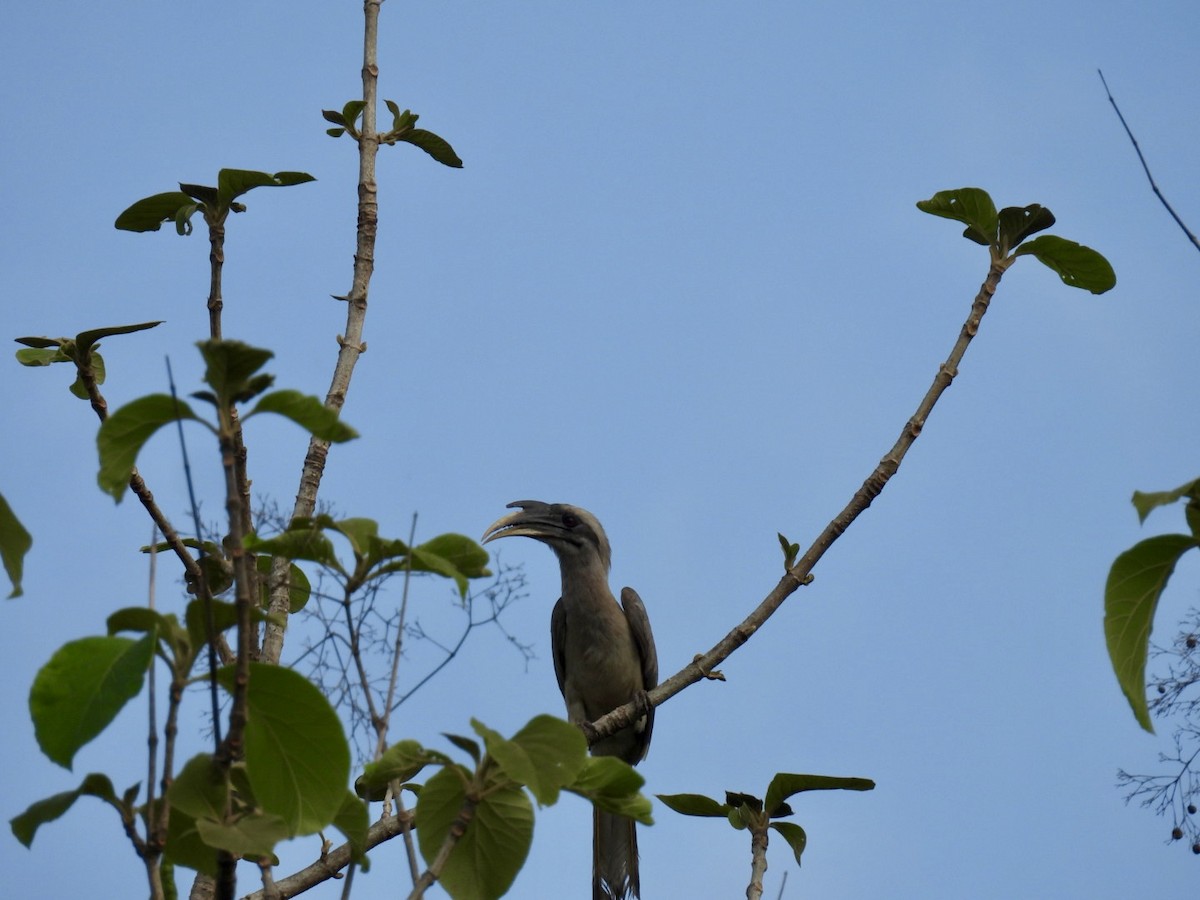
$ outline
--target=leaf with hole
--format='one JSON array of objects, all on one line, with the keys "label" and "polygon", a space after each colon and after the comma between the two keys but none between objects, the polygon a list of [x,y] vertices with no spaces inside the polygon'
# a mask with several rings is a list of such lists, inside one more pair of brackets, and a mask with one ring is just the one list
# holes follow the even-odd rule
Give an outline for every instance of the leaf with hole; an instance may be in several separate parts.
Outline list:
[{"label": "leaf with hole", "polygon": [[1115,271],[1105,257],[1091,248],[1054,235],[1044,235],[1022,245],[1014,252],[1013,256],[1032,255],[1059,275],[1062,281],[1069,286],[1087,290],[1093,294],[1102,294],[1116,285]]},{"label": "leaf with hole", "polygon": [[996,240],[998,225],[998,215],[990,195],[982,189],[967,187],[959,189],[936,192],[929,200],[919,201],[916,205],[921,211],[967,224],[964,237],[988,247]]}]

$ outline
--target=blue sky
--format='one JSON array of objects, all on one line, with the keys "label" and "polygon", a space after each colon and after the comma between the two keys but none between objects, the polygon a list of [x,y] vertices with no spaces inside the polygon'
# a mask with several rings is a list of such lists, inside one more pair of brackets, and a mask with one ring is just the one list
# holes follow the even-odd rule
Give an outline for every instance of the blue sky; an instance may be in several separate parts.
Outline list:
[{"label": "blue sky", "polygon": [[[782,845],[773,848],[766,893],[828,898],[1194,897],[1200,861],[1165,840],[1171,824],[1123,803],[1114,773],[1152,770],[1169,740],[1140,732],[1116,686],[1103,648],[1101,593],[1111,558],[1146,534],[1180,527],[1169,511],[1139,529],[1128,496],[1197,477],[1195,253],[1153,197],[1095,73],[1102,67],[1166,194],[1195,229],[1200,223],[1194,161],[1200,20],[1186,3],[571,4],[384,5],[380,90],[452,142],[466,168],[451,172],[407,146],[384,150],[379,167],[381,230],[363,356],[344,415],[364,437],[334,451],[322,495],[344,514],[376,517],[387,534],[459,532],[477,536],[516,498],[579,503],[602,519],[614,547],[613,584],[636,586],[652,615],[664,676],[714,645],[779,578],[778,530],[806,546],[889,448],[951,346],[987,266],[986,252],[913,205],[941,189],[979,185],[1001,205],[1046,204],[1060,234],[1106,253],[1119,281],[1104,297],[1072,290],[1030,258],[1011,269],[957,378],[888,490],[817,566],[814,580],[723,666],[727,682],[696,685],[661,708],[645,773],[652,793],[761,791],[776,770],[873,777],[875,792],[804,797],[796,806],[810,844],[800,871]],[[165,387],[164,354],[184,391],[198,386],[208,261],[205,238],[117,233],[111,222],[131,201],[183,181],[211,183],[218,167],[311,171],[317,183],[253,195],[228,229],[225,335],[272,348],[279,385],[325,393],[351,275],[356,163],[350,142],[329,140],[319,115],[358,91],[362,26],[357,3],[60,4],[11,7],[0,62],[6,290],[2,331],[12,338],[165,318],[158,330],[106,342],[111,406]],[[38,752],[25,706],[31,678],[61,642],[101,631],[109,609],[145,601],[147,520],[133,501],[116,507],[95,488],[94,418],[57,370],[25,370],[10,359],[1,378],[7,444],[2,491],[35,536],[22,598],[0,608],[5,818],[99,770],[122,786],[140,780],[143,710],[133,707],[65,773]],[[560,705],[548,652],[548,619],[559,581],[552,555],[531,541],[491,545],[528,575],[529,593],[504,625],[539,652],[528,668],[497,631],[476,633],[462,657],[403,709],[395,734],[434,745],[473,716],[504,732]],[[143,891],[139,866],[113,817],[84,802],[25,848],[0,837],[9,890],[20,896],[131,896]],[[740,897],[749,872],[745,835],[660,808],[641,840],[646,897]],[[586,889],[591,811],[572,799],[539,813],[533,851],[511,897],[581,896]],[[250,429],[255,490],[290,506],[306,440],[284,422]],[[183,523],[186,496],[173,440],[151,444],[140,467],[169,515]],[[1196,561],[1186,560],[1160,612],[1160,637],[1195,603]],[[208,513],[219,511],[218,462],[195,430],[190,448]],[[427,629],[453,634],[452,596],[425,584],[417,608]],[[354,896],[394,896],[399,849],[386,848]],[[160,604],[180,596],[176,575],[160,572]],[[415,681],[434,654],[416,646],[407,677]],[[311,859],[313,840],[285,856]]]}]

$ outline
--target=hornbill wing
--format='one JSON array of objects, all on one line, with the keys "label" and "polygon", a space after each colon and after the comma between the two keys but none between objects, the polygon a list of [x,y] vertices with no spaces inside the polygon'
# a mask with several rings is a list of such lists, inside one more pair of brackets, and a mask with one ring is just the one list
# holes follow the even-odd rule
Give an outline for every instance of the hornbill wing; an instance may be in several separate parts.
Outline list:
[{"label": "hornbill wing", "polygon": [[[643,690],[649,691],[658,685],[658,665],[656,649],[648,615],[641,599],[635,590],[630,587],[624,587],[621,592],[621,602],[640,659],[643,682]],[[641,749],[638,759],[645,756],[651,739],[654,720],[654,708],[650,707],[646,715],[644,728],[639,736]]]},{"label": "hornbill wing", "polygon": [[551,649],[554,668],[560,693],[565,697],[566,664],[565,659],[566,635],[566,615],[563,602],[561,597],[555,604],[552,610],[551,623]]}]

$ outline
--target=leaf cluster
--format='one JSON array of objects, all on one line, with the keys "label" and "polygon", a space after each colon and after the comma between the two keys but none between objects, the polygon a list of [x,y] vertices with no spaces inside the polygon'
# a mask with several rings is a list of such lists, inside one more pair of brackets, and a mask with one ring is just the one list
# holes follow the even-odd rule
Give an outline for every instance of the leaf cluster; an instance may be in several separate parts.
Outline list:
[{"label": "leaf cluster", "polygon": [[[576,726],[550,715],[538,715],[508,739],[473,718],[470,724],[481,741],[462,735],[446,734],[446,739],[471,760],[468,765],[410,739],[393,745],[376,761],[367,765],[355,784],[355,791],[366,800],[379,800],[403,787],[417,794],[415,813],[419,849],[431,869],[443,858],[437,878],[455,900],[486,900],[502,896],[511,886],[528,853],[533,834],[533,808],[529,794],[541,808],[556,803],[563,790],[586,798],[602,809],[652,825],[649,800],[639,792],[644,780],[630,765],[612,757],[589,757],[585,738]],[[422,785],[413,784],[410,780],[430,765],[440,769]],[[442,851],[452,841],[454,850],[447,856]]]},{"label": "leaf cluster", "polygon": [[808,791],[825,790],[843,790],[866,791],[875,789],[875,782],[863,778],[783,773],[777,773],[769,784],[764,798],[745,793],[726,791],[724,803],[704,795],[688,793],[656,796],[667,806],[680,814],[699,817],[724,818],[736,830],[748,830],[765,838],[768,829],[778,832],[790,846],[798,865],[807,844],[807,836],[804,828],[795,823],[776,821],[794,815],[791,805],[786,802],[791,796]]},{"label": "leaf cluster", "polygon": [[191,217],[199,211],[210,227],[222,225],[230,212],[240,213],[246,211],[246,206],[235,199],[255,188],[289,186],[315,181],[313,176],[303,172],[283,171],[272,174],[252,170],[220,169],[216,187],[179,182],[180,190],[156,194],[137,201],[122,212],[113,223],[117,229],[135,232],[158,231],[164,222],[174,221],[177,235],[188,235],[192,233]]},{"label": "leaf cluster", "polygon": [[[420,116],[407,109],[402,111],[393,100],[384,100],[393,118],[392,127],[377,137],[382,144],[394,145],[398,142],[410,143],[422,150],[435,160],[449,167],[462,169],[463,163],[448,142],[433,132],[414,127]],[[361,100],[353,100],[346,103],[341,110],[322,110],[322,118],[336,126],[325,131],[330,136],[336,138],[346,134],[357,141],[363,137],[358,123],[366,104]]]},{"label": "leaf cluster", "polygon": [[917,202],[917,208],[930,214],[958,221],[966,225],[962,236],[988,248],[994,262],[1009,265],[1019,256],[1031,255],[1056,272],[1065,284],[1100,295],[1115,286],[1116,278],[1111,265],[1098,251],[1061,237],[1046,235],[1024,243],[1032,235],[1056,224],[1051,211],[1037,203],[1022,207],[1006,207],[998,211],[989,194],[984,189],[968,187],[937,192],[930,199]]}]

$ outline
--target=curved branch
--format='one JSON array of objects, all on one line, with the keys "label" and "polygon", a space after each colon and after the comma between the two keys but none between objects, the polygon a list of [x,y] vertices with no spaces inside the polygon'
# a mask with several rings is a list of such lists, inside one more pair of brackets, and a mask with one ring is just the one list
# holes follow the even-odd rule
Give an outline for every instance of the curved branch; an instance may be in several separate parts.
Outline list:
[{"label": "curved branch", "polygon": [[987,277],[976,296],[955,344],[911,418],[906,422],[897,440],[839,514],[829,523],[804,554],[751,613],[716,645],[649,692],[596,720],[585,732],[590,744],[629,726],[644,713],[644,700],[657,707],[699,680],[715,678],[714,668],[752,637],[793,592],[811,581],[811,571],[823,555],[860,514],[866,510],[896,473],[904,457],[920,433],[935,404],[957,375],[959,365],[980,324],[1001,279],[1014,258],[992,259]]}]

